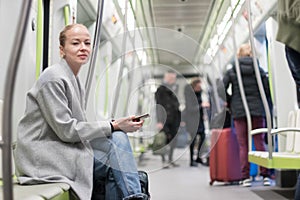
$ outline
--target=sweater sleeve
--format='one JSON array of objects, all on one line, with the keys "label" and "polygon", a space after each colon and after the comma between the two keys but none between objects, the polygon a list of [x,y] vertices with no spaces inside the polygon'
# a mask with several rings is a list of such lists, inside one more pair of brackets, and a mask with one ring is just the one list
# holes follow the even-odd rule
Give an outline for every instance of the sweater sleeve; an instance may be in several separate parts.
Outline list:
[{"label": "sweater sleeve", "polygon": [[[79,142],[83,140],[91,140],[95,138],[102,137],[106,137],[111,135],[111,127],[109,122],[86,122],[85,120],[77,119],[72,112],[68,104],[73,100],[67,97],[64,84],[57,81],[53,81],[47,83],[38,91],[36,99],[42,114],[49,125],[60,139],[65,142],[71,142],[69,143]],[[73,96],[70,98],[74,98]]]}]

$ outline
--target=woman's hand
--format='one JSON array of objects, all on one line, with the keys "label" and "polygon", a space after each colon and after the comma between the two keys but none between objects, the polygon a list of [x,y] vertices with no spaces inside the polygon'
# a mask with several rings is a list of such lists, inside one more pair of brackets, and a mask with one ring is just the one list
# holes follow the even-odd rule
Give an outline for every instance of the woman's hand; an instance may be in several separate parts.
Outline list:
[{"label": "woman's hand", "polygon": [[129,117],[121,118],[116,120],[112,122],[113,127],[115,131],[120,130],[126,132],[132,132],[136,131],[142,127],[144,121],[142,120],[138,121],[140,122],[135,122],[132,120],[136,117],[135,116],[131,116]]}]

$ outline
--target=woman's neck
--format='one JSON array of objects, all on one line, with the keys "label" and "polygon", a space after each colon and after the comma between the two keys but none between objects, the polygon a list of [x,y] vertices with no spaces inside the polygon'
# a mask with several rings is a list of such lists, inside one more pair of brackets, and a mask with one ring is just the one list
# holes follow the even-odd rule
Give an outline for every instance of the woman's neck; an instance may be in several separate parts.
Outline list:
[{"label": "woman's neck", "polygon": [[77,76],[81,67],[81,65],[80,64],[76,64],[69,62],[66,60],[67,63],[71,69],[75,76]]}]

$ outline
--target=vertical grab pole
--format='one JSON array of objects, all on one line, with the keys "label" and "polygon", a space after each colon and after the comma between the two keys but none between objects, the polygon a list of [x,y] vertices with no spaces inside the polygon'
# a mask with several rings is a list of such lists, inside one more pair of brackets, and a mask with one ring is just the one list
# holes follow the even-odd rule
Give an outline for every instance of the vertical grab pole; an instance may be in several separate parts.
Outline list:
[{"label": "vertical grab pole", "polygon": [[[235,66],[238,82],[240,93],[242,100],[243,105],[245,112],[247,121],[248,135],[249,140],[248,141],[248,151],[251,151],[252,149],[252,137],[251,133],[252,127],[251,116],[245,93],[241,74],[240,67],[237,55],[235,53]],[[235,35],[235,21],[232,17],[232,24],[233,22],[232,31],[232,36],[234,52],[237,52],[237,47]]]},{"label": "vertical grab pole", "polygon": [[36,78],[37,80],[40,75],[41,70],[43,55],[43,0],[38,0],[37,6],[38,4],[37,19],[37,28],[36,35],[37,39],[36,46]]},{"label": "vertical grab pole", "polygon": [[98,0],[97,18],[96,23],[95,34],[93,44],[93,49],[90,62],[89,68],[85,85],[86,95],[85,104],[85,108],[87,105],[88,99],[92,81],[92,79],[94,75],[96,59],[99,47],[100,40],[101,28],[103,17],[104,0]]},{"label": "vertical grab pole", "polygon": [[[132,60],[132,65],[133,65],[131,69],[129,70],[133,69],[131,70],[133,71],[129,72],[128,77],[129,81],[129,85],[127,90],[125,106],[123,113],[123,116],[126,116],[127,115],[126,111],[127,111],[129,106],[128,105],[130,97],[129,95],[132,90],[133,80],[135,71],[134,68],[136,58],[136,54],[134,52]],[[135,34],[134,37],[135,39]],[[131,73],[133,74],[130,74]]]},{"label": "vertical grab pole", "polygon": [[252,48],[253,56],[253,60],[256,78],[262,100],[266,115],[267,127],[268,133],[267,131],[268,141],[268,145],[269,159],[272,159],[272,138],[271,131],[272,127],[270,111],[269,106],[264,89],[262,82],[258,65],[257,60],[256,52],[255,49],[254,38],[252,22],[251,9],[251,5],[250,0],[247,0],[248,20],[249,29],[250,41]]},{"label": "vertical grab pole", "polygon": [[126,26],[127,28],[127,16],[128,4],[128,0],[125,0],[125,8],[124,25],[124,33],[122,41],[121,58],[120,68],[117,81],[117,85],[115,91],[115,95],[113,103],[112,111],[111,116],[112,119],[114,119],[116,112],[118,102],[120,91],[122,79],[123,72],[123,68],[125,64],[125,56],[126,48],[127,34],[128,32]]},{"label": "vertical grab pole", "polygon": [[64,15],[65,25],[68,25],[70,22],[70,7],[71,6],[68,5],[64,6]]},{"label": "vertical grab pole", "polygon": [[5,200],[13,200],[13,193],[12,170],[12,145],[11,147],[12,139],[12,114],[13,98],[15,82],[18,66],[23,45],[30,12],[32,0],[25,0],[27,1],[22,1],[23,3],[21,7],[21,11],[18,24],[17,26],[19,31],[17,31],[14,39],[13,48],[10,56],[8,68],[5,83],[4,100],[2,117],[3,117],[2,121],[3,125],[3,140],[2,147],[3,163],[2,161],[3,167],[3,196]]},{"label": "vertical grab pole", "polygon": [[[127,115],[126,111],[127,111],[129,106],[128,105],[130,97],[129,95],[132,90],[133,80],[133,79],[135,72],[134,67],[136,59],[137,54],[135,48],[135,41],[136,35],[136,31],[134,28],[133,33],[133,37],[131,37],[132,44],[134,53],[131,55],[133,56],[132,61],[132,65],[130,69],[129,70],[128,77],[129,81],[129,85],[127,90],[126,99],[125,105],[123,113],[123,116],[126,116]],[[127,27],[126,30],[128,31]],[[131,72],[129,71],[132,70]]]}]

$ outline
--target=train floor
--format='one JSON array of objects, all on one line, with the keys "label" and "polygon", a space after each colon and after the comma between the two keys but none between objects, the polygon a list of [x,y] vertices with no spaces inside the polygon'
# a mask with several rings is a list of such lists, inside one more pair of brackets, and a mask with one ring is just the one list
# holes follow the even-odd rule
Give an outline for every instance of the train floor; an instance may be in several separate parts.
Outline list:
[{"label": "train floor", "polygon": [[176,149],[174,153],[175,163],[180,166],[170,166],[167,168],[163,168],[161,158],[160,156],[153,155],[150,151],[143,154],[138,165],[138,169],[147,171],[149,176],[150,186],[151,200],[221,200],[219,199],[228,200],[289,200],[293,199],[294,192],[294,188],[285,189],[275,186],[275,181],[272,180],[272,186],[263,186],[262,181],[258,180],[254,181],[251,187],[246,188],[236,184],[228,184],[220,182],[215,182],[211,187],[210,184],[209,167],[201,165],[194,167],[189,167],[189,153],[188,149]]}]

